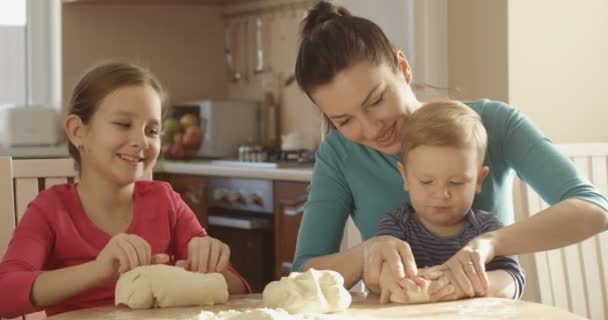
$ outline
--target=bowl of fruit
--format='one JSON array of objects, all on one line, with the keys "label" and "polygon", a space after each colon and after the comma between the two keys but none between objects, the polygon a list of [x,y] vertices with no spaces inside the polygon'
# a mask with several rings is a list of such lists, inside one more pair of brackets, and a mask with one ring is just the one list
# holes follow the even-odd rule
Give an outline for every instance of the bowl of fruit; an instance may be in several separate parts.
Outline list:
[{"label": "bowl of fruit", "polygon": [[165,159],[173,159],[177,160],[190,159],[194,157],[199,149],[200,148],[203,136],[203,131],[199,124],[199,118],[190,112],[177,117],[169,117],[163,121],[162,129],[162,154]]}]

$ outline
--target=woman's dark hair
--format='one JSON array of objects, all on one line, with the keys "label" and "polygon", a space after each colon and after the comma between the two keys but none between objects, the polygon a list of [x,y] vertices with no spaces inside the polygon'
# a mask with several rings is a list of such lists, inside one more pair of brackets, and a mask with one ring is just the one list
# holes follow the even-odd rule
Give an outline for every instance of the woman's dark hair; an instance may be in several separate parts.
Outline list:
[{"label": "woman's dark hair", "polygon": [[299,86],[311,99],[311,92],[319,86],[332,82],[336,74],[355,63],[366,60],[376,65],[386,63],[395,70],[399,69],[398,59],[389,40],[379,26],[367,19],[351,15],[349,11],[343,7],[338,7],[326,1],[320,1],[309,12],[306,18],[302,21],[301,30],[301,41],[295,67],[295,76]]},{"label": "woman's dark hair", "polygon": [[[135,85],[148,85],[154,89],[159,95],[161,99],[162,113],[164,115],[166,111],[166,94],[160,83],[157,79],[149,70],[134,64],[123,62],[107,62],[94,67],[86,72],[80,79],[74,88],[68,106],[68,114],[72,114],[78,116],[84,124],[88,124],[96,111],[101,100],[107,95],[114,90],[124,86]],[[80,171],[80,162],[81,162],[79,150],[73,144],[69,143],[68,146],[70,154],[75,161],[75,168]]]}]

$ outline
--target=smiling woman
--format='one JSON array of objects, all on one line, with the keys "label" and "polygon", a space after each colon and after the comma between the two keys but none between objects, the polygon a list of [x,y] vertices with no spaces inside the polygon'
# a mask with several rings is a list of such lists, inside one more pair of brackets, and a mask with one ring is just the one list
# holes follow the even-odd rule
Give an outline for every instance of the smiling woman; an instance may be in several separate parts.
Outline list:
[{"label": "smiling woman", "polygon": [[[303,22],[300,46],[296,63],[296,78],[300,87],[319,108],[332,128],[319,148],[299,233],[293,268],[298,271],[310,268],[335,270],[341,273],[348,288],[363,278],[370,287],[377,286],[381,263],[386,261],[398,279],[408,275],[417,281],[418,269],[408,243],[392,237],[374,237],[378,222],[384,215],[409,200],[409,193],[403,190],[401,177],[396,167],[402,146],[397,133],[402,130],[406,119],[421,106],[411,87],[413,76],[405,54],[392,46],[380,28],[369,20],[351,15],[346,9],[337,7],[326,1],[320,1],[309,13]],[[489,287],[484,265],[494,257],[550,249],[579,241],[608,228],[608,202],[531,122],[515,108],[505,103],[486,99],[463,103],[479,116],[488,136],[487,152],[482,164],[491,168],[481,192],[474,197],[472,208],[495,213],[498,220],[506,225],[513,223],[512,192],[513,172],[534,188],[551,206],[532,218],[476,238],[443,264],[454,273],[460,288],[470,296],[484,294]],[[365,241],[359,245],[338,253],[345,222],[350,215]],[[549,233],[561,236],[549,238],[541,236]]]}]

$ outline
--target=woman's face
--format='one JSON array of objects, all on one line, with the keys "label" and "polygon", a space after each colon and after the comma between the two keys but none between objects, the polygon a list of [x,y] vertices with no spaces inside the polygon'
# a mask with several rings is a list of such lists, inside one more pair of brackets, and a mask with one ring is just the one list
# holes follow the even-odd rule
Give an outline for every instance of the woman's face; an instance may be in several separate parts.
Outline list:
[{"label": "woman's face", "polygon": [[311,97],[321,110],[347,139],[370,147],[387,154],[396,154],[401,150],[400,131],[404,118],[420,105],[410,87],[411,77],[409,66],[402,51],[398,53],[401,70],[395,71],[386,63],[375,65],[365,60],[354,64],[337,74],[332,82],[317,88],[311,93]]}]

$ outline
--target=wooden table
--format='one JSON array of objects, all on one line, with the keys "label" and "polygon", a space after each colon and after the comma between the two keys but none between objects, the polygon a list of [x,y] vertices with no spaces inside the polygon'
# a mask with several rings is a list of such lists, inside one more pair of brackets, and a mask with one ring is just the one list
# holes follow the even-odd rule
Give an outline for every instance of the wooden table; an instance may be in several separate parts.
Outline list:
[{"label": "wooden table", "polygon": [[[343,312],[332,314],[331,319],[390,319],[427,320],[431,319],[448,320],[474,320],[497,319],[503,320],[516,319],[579,320],[584,318],[554,307],[540,304],[506,299],[490,298],[480,298],[440,303],[415,305],[405,305],[395,304],[379,305],[378,296],[355,293],[353,297],[353,302],[349,309]],[[180,319],[196,319],[201,310],[211,311],[240,310],[264,307],[261,294],[231,296],[227,304],[205,307],[171,308],[163,309],[131,310],[121,307],[103,307],[79,310],[61,314],[48,318],[52,320],[101,319],[111,320],[116,319]]]}]

